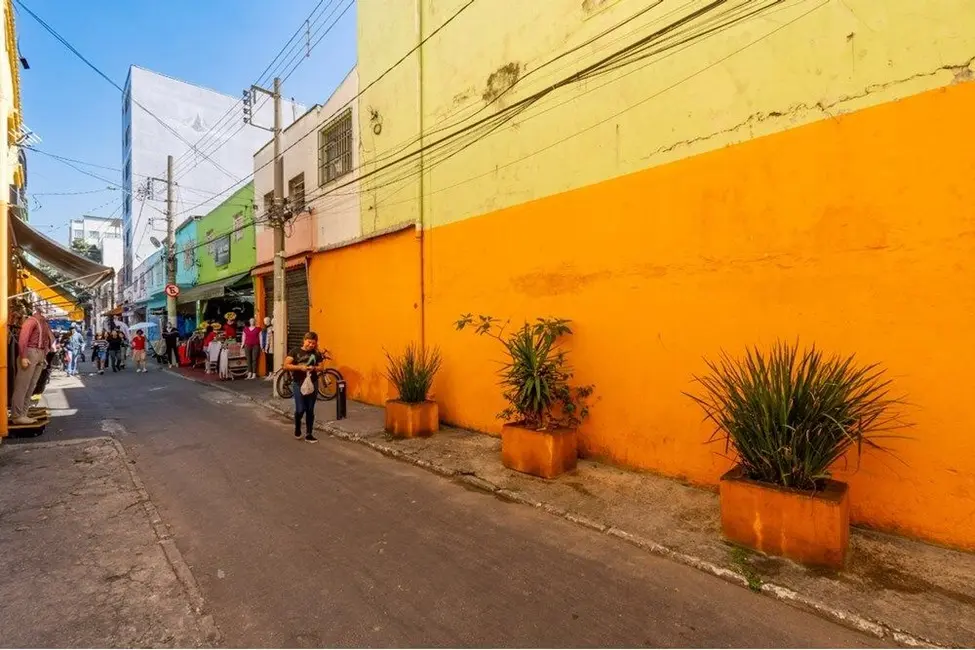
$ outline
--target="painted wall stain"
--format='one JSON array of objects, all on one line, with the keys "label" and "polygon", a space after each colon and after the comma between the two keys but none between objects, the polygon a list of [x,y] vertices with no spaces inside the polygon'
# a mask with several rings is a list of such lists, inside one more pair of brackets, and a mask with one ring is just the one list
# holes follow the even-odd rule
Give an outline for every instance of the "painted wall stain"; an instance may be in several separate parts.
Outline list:
[{"label": "painted wall stain", "polygon": [[482,94],[482,98],[485,102],[489,102],[493,101],[517,82],[522,70],[521,65],[516,62],[509,62],[490,74],[486,82],[485,89]]}]

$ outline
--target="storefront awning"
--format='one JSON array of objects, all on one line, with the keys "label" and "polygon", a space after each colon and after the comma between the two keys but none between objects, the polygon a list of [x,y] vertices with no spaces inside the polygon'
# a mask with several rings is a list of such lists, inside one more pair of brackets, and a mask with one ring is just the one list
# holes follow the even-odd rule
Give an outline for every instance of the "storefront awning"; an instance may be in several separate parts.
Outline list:
[{"label": "storefront awning", "polygon": [[33,255],[52,267],[68,278],[89,289],[102,284],[114,275],[114,269],[97,263],[66,248],[30,227],[30,225],[18,218],[10,218],[13,240],[12,245]]},{"label": "storefront awning", "polygon": [[236,284],[243,279],[251,277],[249,272],[216,281],[196,286],[181,292],[177,299],[177,304],[182,304],[222,297],[226,294],[227,288]]},{"label": "storefront awning", "polygon": [[26,288],[37,294],[39,299],[49,304],[57,310],[64,312],[69,320],[84,320],[84,311],[80,305],[77,297],[61,286],[48,275],[28,262],[24,262],[24,276]]}]

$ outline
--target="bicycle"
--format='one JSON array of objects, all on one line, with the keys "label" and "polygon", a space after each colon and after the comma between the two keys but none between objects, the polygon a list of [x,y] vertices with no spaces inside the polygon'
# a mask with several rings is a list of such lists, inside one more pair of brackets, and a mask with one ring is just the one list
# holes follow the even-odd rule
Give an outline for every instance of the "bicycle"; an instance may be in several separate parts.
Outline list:
[{"label": "bicycle", "polygon": [[[325,401],[331,401],[336,398],[338,390],[338,382],[345,379],[336,368],[327,368],[319,373],[318,382],[318,396]],[[276,393],[285,399],[293,398],[293,380],[290,372],[282,369],[276,372],[274,380]],[[331,360],[330,355],[325,350],[324,360]]]}]

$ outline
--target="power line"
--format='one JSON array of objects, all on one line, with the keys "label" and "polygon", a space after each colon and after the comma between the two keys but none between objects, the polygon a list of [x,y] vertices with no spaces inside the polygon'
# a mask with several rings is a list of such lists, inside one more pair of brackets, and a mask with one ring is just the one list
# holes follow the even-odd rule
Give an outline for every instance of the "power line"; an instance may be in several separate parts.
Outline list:
[{"label": "power line", "polygon": [[[66,165],[85,175],[102,180],[100,176],[94,176],[86,170],[81,170],[74,166],[75,164],[122,173],[121,169],[68,157],[42,150],[30,145],[24,145],[24,149],[49,157]],[[136,176],[147,179],[156,177],[145,174],[131,172],[132,176]],[[186,189],[208,194],[212,190],[204,190],[197,188],[184,187]],[[125,190],[123,186],[113,181],[104,180],[119,189]]]},{"label": "power line", "polygon": [[[194,150],[200,147],[205,140],[218,137],[214,133],[219,130],[223,131],[225,126],[234,124],[232,118],[228,123],[225,119],[242,106],[243,101],[239,99],[215,122],[213,127],[203,134],[193,147],[182,155],[178,157],[174,163],[174,169],[177,169],[183,164],[184,160],[192,154]],[[302,31],[302,27],[308,23],[326,0],[319,0],[317,5],[285,44],[275,56],[258,78],[255,85],[261,85],[265,77],[288,47],[294,42],[296,38]]]},{"label": "power line", "polygon": [[[246,127],[246,123],[241,122],[238,128],[221,141],[217,139],[227,133],[234,125],[234,119],[232,118],[228,121],[223,120],[229,115],[238,107],[243,105],[243,100],[238,100],[218,122],[225,122],[218,128],[216,124],[210,132],[201,137],[201,141],[210,135],[212,140],[206,145],[209,147],[214,146],[209,151],[210,155],[230,141],[234,136]],[[301,26],[281,49],[269,65],[265,69],[258,78],[254,85],[260,86],[264,81],[265,76],[270,72],[275,62],[284,54],[288,56],[297,49],[300,53],[301,47],[301,43],[296,43],[296,47],[294,47],[285,54],[285,51],[301,31]],[[197,166],[199,161],[187,169],[182,168],[184,164],[190,164],[189,158],[194,153],[191,149],[178,159],[174,165],[174,176],[177,178]],[[309,30],[312,24],[316,24],[327,8],[321,12],[318,17],[314,17],[315,12],[324,4],[325,0],[321,0],[301,25],[308,25]],[[262,100],[261,104],[252,111],[252,115],[257,115],[261,109],[265,106],[268,100],[265,96]],[[280,70],[286,70],[290,64],[295,60],[293,56]],[[311,45],[308,49],[309,53],[315,47]],[[271,76],[277,75],[279,71],[274,71]],[[330,4],[337,0],[329,0]],[[336,6],[332,13],[339,7]],[[293,69],[288,75],[293,74]],[[331,30],[331,26],[326,32]],[[201,146],[198,142],[197,147]]]},{"label": "power line", "polygon": [[[453,189],[465,184],[496,173],[500,170],[522,162],[551,149],[617,118],[623,114],[640,106],[665,93],[750,48],[759,42],[779,32],[828,4],[830,0],[824,0],[818,4],[800,15],[784,23],[771,31],[735,50],[714,62],[649,96],[583,129],[558,140],[542,148],[516,159],[500,165],[496,165],[484,172],[469,178],[424,194],[428,196]],[[406,201],[396,203],[412,202],[416,199],[411,198]]]},{"label": "power line", "polygon": [[[477,0],[468,0],[466,3],[406,53],[344,104],[320,124],[325,124],[333,117],[343,111],[377,83],[387,76],[390,72],[401,64],[410,56],[418,50],[426,43],[455,20],[460,15]],[[283,155],[307,137],[313,133],[317,133],[317,128],[285,148],[281,153]],[[248,177],[252,177],[258,172],[272,164],[274,160],[270,160],[251,173]],[[213,195],[220,196],[235,188],[237,183]],[[207,200],[189,208],[191,210],[207,203]]]},{"label": "power line", "polygon": [[[451,152],[443,159],[424,166],[422,173],[465,149],[489,134],[556,89],[581,80],[588,80],[603,64],[610,63],[612,71],[618,68],[623,54],[634,51],[640,55],[636,61],[646,57],[642,49],[655,34],[669,33],[676,24],[686,24],[694,18],[706,15],[706,11],[712,10],[724,4],[726,0],[715,1],[648,37],[641,39],[635,43],[532,95],[527,97],[512,105],[417,150],[402,156],[391,162],[328,189],[323,189],[306,197],[306,201],[315,201],[337,192],[338,190],[379,174],[421,153],[434,148],[450,146],[452,139],[480,126],[486,126],[487,132]],[[675,84],[623,111],[634,108],[751,46],[755,41]],[[600,125],[608,120],[603,121],[522,158],[507,164],[502,167],[520,162]],[[704,32],[705,36],[740,22],[743,18],[738,16]],[[753,17],[766,8],[780,4],[786,0],[770,0],[770,4],[748,12],[744,18]],[[818,6],[788,22],[759,39],[763,40],[823,5]],[[497,171],[496,165],[490,171],[461,183],[468,182]],[[392,182],[401,182],[416,173],[411,171],[407,176],[400,178]],[[359,190],[360,194],[386,186],[382,185],[364,190]],[[699,36],[690,37],[680,42],[685,43]],[[496,119],[504,119],[503,123],[492,123]],[[449,189],[455,186],[450,186],[437,191]],[[609,120],[622,113],[616,113]],[[361,165],[356,169],[362,169],[365,165]]]},{"label": "power line", "polygon": [[108,188],[104,188],[92,190],[80,190],[56,192],[38,192],[40,193],[30,192],[31,196],[37,197],[42,196],[71,196],[93,194],[109,191],[117,191],[119,188],[112,187]]},{"label": "power line", "polygon": [[[50,34],[96,73],[119,91],[124,96],[125,92],[123,88],[89,60],[51,26],[24,4],[22,0],[14,0],[17,4],[41,25]],[[148,114],[167,130],[188,146],[192,146],[179,132],[140,103],[133,99],[132,102]],[[232,178],[237,178],[217,163],[211,159],[210,162],[218,169]]]},{"label": "power line", "polygon": [[[331,31],[354,4],[356,0],[349,0],[342,11],[328,27],[318,36],[324,24],[318,28],[313,36],[317,36],[317,38],[314,43],[309,45],[308,52],[312,51]],[[209,150],[209,154],[211,155],[224,146],[238,133],[246,127],[246,123],[241,123],[235,131],[225,138],[222,142],[218,142],[215,147]],[[282,82],[287,80],[298,68],[308,56],[302,56],[282,78]],[[188,168],[181,169],[176,175],[177,178],[184,175],[199,165],[203,161],[198,161]],[[255,110],[255,116],[260,110],[269,101],[266,96]],[[295,62],[297,58],[301,53],[299,51],[298,55],[292,57],[282,70],[282,72]],[[332,16],[339,7],[337,5],[326,20],[327,21]]]}]

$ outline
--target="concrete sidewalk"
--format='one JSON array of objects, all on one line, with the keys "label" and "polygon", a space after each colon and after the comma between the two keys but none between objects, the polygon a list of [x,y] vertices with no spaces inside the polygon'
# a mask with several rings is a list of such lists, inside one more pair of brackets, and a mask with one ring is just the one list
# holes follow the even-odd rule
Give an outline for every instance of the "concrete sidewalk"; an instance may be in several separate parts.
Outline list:
[{"label": "concrete sidewalk", "polygon": [[4,445],[0,452],[0,547],[0,644],[4,647],[207,647],[217,642],[218,633],[211,618],[200,611],[204,603],[190,573],[118,442],[104,436],[63,442]]},{"label": "concrete sidewalk", "polygon": [[[975,555],[964,553],[862,529],[852,530],[849,567],[840,573],[806,569],[789,561],[752,554],[725,543],[720,535],[718,499],[716,493],[646,473],[628,471],[589,461],[581,461],[577,470],[551,482],[506,470],[500,463],[500,440],[483,434],[448,427],[429,439],[395,440],[383,433],[383,409],[349,402],[347,419],[334,422],[334,402],[317,405],[318,427],[332,435],[367,445],[385,455],[406,461],[506,499],[536,507],[580,525],[623,539],[644,549],[789,602],[888,641],[903,645],[975,646]],[[270,397],[271,385],[261,380],[222,382],[184,371],[182,376],[233,392],[291,418],[291,403]]]}]

